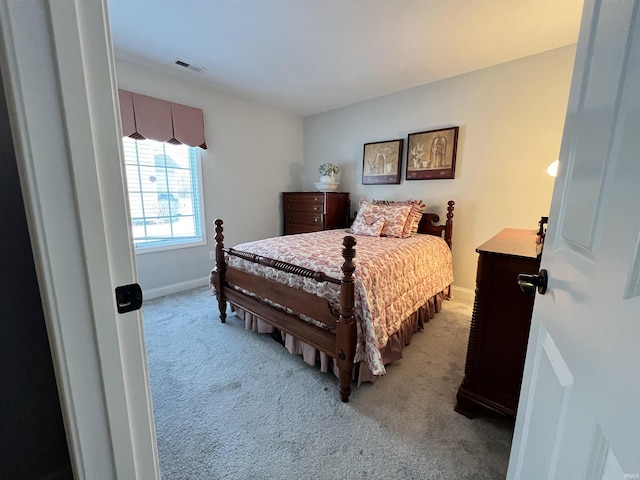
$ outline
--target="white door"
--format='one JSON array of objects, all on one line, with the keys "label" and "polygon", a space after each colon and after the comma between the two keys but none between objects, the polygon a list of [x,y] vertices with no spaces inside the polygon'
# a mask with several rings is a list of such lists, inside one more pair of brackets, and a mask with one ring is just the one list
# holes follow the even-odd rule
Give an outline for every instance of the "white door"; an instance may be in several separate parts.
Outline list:
[{"label": "white door", "polygon": [[0,68],[6,96],[32,245],[75,479],[149,479],[160,478],[141,319],[138,312],[117,314],[114,287],[137,281],[122,178],[120,129],[116,114],[118,106],[105,0],[26,1],[12,0],[0,2]]},{"label": "white door", "polygon": [[640,266],[640,7],[638,1],[586,0],[560,157],[560,171],[556,180],[541,267],[549,272],[548,293],[536,297],[522,388],[508,472],[508,479],[611,479],[640,478]]}]

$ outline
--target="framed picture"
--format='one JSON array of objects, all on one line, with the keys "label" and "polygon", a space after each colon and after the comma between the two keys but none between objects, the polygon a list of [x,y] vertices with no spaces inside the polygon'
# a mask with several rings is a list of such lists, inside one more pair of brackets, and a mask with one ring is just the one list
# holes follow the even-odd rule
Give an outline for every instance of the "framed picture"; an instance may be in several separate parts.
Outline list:
[{"label": "framed picture", "polygon": [[459,127],[452,127],[422,132],[408,134],[406,180],[449,179],[454,179],[456,158],[457,140]]},{"label": "framed picture", "polygon": [[376,142],[364,144],[362,184],[366,185],[379,184],[400,184],[403,144],[403,139],[398,139],[388,141]]}]

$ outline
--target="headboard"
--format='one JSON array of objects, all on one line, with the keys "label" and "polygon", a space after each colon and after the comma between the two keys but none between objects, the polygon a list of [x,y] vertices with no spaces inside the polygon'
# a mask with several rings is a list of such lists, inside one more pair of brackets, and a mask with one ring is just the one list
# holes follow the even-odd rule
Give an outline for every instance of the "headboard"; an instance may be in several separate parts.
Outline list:
[{"label": "headboard", "polygon": [[424,213],[418,227],[418,233],[429,234],[443,237],[450,249],[452,246],[453,213],[455,202],[450,200],[447,207],[447,219],[445,225],[438,225],[440,218],[438,214],[432,213]]}]

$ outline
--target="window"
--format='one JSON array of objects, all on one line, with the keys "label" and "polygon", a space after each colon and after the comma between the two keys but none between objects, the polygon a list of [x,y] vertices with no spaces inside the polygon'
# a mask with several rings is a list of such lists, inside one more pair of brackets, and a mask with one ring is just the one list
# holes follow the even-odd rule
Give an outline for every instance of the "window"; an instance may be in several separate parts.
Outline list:
[{"label": "window", "polygon": [[131,220],[135,248],[138,253],[205,243],[202,213],[200,155],[199,148],[147,140],[135,140],[124,136],[123,140]]}]

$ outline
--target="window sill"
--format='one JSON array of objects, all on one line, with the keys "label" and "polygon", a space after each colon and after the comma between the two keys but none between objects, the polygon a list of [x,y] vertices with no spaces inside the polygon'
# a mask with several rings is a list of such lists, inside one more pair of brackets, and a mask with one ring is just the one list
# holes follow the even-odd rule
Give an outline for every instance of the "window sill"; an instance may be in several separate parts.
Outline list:
[{"label": "window sill", "polygon": [[142,247],[135,247],[135,255],[141,255],[153,253],[157,253],[167,251],[203,246],[207,244],[206,239],[201,240],[193,241],[187,241],[183,243],[174,243],[166,245],[158,244],[158,245]]}]

